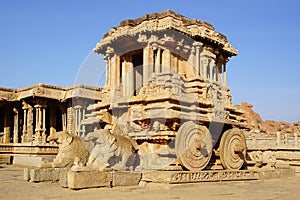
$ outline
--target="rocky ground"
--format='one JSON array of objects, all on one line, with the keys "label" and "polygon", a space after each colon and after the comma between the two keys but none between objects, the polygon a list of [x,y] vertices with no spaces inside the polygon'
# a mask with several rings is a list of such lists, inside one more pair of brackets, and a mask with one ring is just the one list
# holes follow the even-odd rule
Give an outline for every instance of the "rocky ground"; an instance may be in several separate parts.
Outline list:
[{"label": "rocky ground", "polygon": [[0,166],[0,183],[1,199],[9,200],[28,199],[73,199],[127,199],[141,199],[145,200],[150,199],[162,199],[166,200],[171,199],[177,200],[182,199],[188,200],[189,199],[240,199],[252,200],[257,199],[263,200],[288,199],[300,199],[300,174],[294,177],[274,180],[254,181],[222,182],[189,184],[178,184],[174,185],[166,184],[149,184],[145,187],[137,186],[128,187],[100,188],[86,189],[75,191],[69,189],[61,188],[58,183],[52,183],[48,182],[36,183],[27,182],[23,181],[23,169],[10,166]]},{"label": "rocky ground", "polygon": [[300,123],[300,121],[295,123],[284,122],[280,122],[269,120],[262,120],[262,119],[259,114],[254,111],[253,109],[253,105],[250,104],[246,102],[242,102],[241,105],[233,105],[238,108],[244,112],[243,117],[245,117],[247,121],[248,125],[249,124],[253,134],[257,133],[262,134],[267,137],[276,137],[276,133],[279,132],[283,135],[287,133],[287,134],[291,134],[292,137],[295,132],[299,135]]}]

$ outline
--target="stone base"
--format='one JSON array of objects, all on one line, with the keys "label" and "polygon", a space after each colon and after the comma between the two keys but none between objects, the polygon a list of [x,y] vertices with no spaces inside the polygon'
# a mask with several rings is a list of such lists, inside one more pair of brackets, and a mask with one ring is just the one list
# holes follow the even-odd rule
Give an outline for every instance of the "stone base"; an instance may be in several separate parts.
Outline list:
[{"label": "stone base", "polygon": [[110,171],[104,171],[104,172],[96,170],[89,170],[73,171],[68,168],[24,168],[24,180],[34,182],[41,182],[46,181],[59,182],[62,187],[68,187],[72,189],[80,189],[87,188],[104,187],[129,186],[138,185],[142,177],[142,173],[134,172]]},{"label": "stone base", "polygon": [[111,173],[104,172],[98,171],[73,171],[69,170],[68,175],[68,187],[72,189],[95,188],[93,187],[111,187],[111,180],[112,178]]},{"label": "stone base", "polygon": [[225,181],[248,180],[254,180],[259,179],[259,174],[257,171],[247,170],[233,171],[225,170],[219,171],[215,170],[215,171],[211,170],[213,171],[200,171],[196,172],[188,171],[156,171],[144,173],[142,177],[142,181],[148,182],[167,183],[172,183],[170,184],[179,183],[193,183],[200,182],[221,181]]},{"label": "stone base", "polygon": [[218,170],[191,172],[193,171],[155,171],[142,173],[138,172],[111,171],[85,170],[75,171],[65,168],[48,168],[44,169],[24,169],[24,180],[35,182],[48,181],[53,181],[51,182],[59,181],[62,187],[68,187],[76,190],[86,188],[106,187],[127,186],[131,186],[138,185],[142,186],[148,183],[161,183],[176,184],[187,183],[227,181],[243,181],[248,180],[271,179],[276,179],[284,177],[295,176],[295,170],[290,168],[288,169],[253,170]]},{"label": "stone base", "polygon": [[66,176],[67,172],[70,169],[66,168],[40,168],[35,168],[31,169],[29,168],[25,168],[24,171],[24,180],[29,181],[36,182],[49,181],[56,182],[61,180],[63,176]]}]

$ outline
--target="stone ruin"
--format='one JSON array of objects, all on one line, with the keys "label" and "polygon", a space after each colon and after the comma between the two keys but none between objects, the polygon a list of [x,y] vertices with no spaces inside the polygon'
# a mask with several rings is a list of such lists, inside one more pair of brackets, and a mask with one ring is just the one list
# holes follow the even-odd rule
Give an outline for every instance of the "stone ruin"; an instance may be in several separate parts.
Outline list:
[{"label": "stone ruin", "polygon": [[[43,142],[48,141],[57,142],[59,149],[56,158],[52,161],[45,160],[39,164],[40,169],[25,169],[25,179],[34,181],[49,180],[60,180],[62,185],[75,189],[90,187],[120,185],[162,180],[173,183],[226,180],[252,180],[265,176],[254,170],[266,166],[270,169],[275,169],[276,159],[271,152],[255,152],[248,155],[245,134],[251,130],[242,110],[232,105],[230,90],[227,84],[227,64],[230,58],[239,54],[230,44],[225,36],[217,32],[212,25],[200,20],[190,19],[168,10],[160,13],[147,14],[138,19],[122,21],[118,27],[111,28],[94,48],[94,52],[102,55],[106,65],[106,79],[104,87],[94,90],[98,97],[95,102],[84,103],[85,109],[79,104],[75,106],[76,112],[75,126],[54,131],[49,134],[45,134],[45,112],[42,107],[36,106],[36,122],[35,129]],[[23,101],[24,115],[32,118],[32,106]],[[22,125],[27,128],[23,135],[33,132],[27,125],[34,122]],[[68,122],[68,115],[63,117],[65,126]],[[81,98],[76,97],[74,102],[84,102]]]}]

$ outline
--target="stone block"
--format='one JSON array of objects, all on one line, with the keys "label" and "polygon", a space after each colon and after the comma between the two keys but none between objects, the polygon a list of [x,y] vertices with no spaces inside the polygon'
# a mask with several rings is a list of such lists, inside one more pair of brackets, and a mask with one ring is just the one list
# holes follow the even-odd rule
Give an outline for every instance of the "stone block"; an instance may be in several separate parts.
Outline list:
[{"label": "stone block", "polygon": [[295,169],[290,168],[288,169],[283,169],[269,170],[265,170],[259,171],[259,173],[258,174],[260,179],[277,179],[285,177],[291,177],[295,175]]},{"label": "stone block", "polygon": [[60,180],[61,174],[61,173],[65,173],[70,169],[64,168],[36,168],[30,169],[28,168],[24,170],[24,180],[35,182],[49,181],[56,182]]},{"label": "stone block", "polygon": [[113,172],[112,173],[112,185],[113,187],[118,186],[129,186],[138,185],[142,177],[142,173],[136,172],[129,172],[115,171]]},{"label": "stone block", "polygon": [[32,170],[28,168],[24,168],[23,180],[28,181],[30,180],[30,170]]},{"label": "stone block", "polygon": [[74,189],[92,188],[97,187],[111,187],[112,175],[112,173],[111,172],[91,171],[72,171],[71,169],[68,173],[68,177],[67,184],[69,188]]},{"label": "stone block", "polygon": [[68,171],[70,170],[64,170],[60,172],[60,176],[59,183],[61,186],[67,188],[68,186]]}]

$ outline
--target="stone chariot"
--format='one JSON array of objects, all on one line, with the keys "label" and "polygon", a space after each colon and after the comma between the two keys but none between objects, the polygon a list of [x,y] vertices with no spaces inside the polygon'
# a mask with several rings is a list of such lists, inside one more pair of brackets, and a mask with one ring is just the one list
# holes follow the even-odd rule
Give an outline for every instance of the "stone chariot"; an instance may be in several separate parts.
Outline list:
[{"label": "stone chariot", "polygon": [[236,56],[238,52],[230,44],[225,36],[215,31],[214,27],[206,22],[194,19],[190,19],[168,10],[160,13],[149,14],[137,19],[122,21],[118,27],[113,27],[94,48],[95,52],[103,55],[106,63],[106,80],[104,88],[101,92],[103,97],[101,101],[88,107],[88,113],[80,126],[85,130],[83,136],[102,130],[109,130],[112,135],[117,135],[132,139],[137,149],[133,150],[136,155],[133,165],[142,169],[186,169],[192,171],[197,171],[205,169],[218,169],[239,170],[245,166],[246,154],[246,143],[244,133],[248,128],[241,111],[232,106],[230,91],[227,85],[227,63],[232,56]]}]

